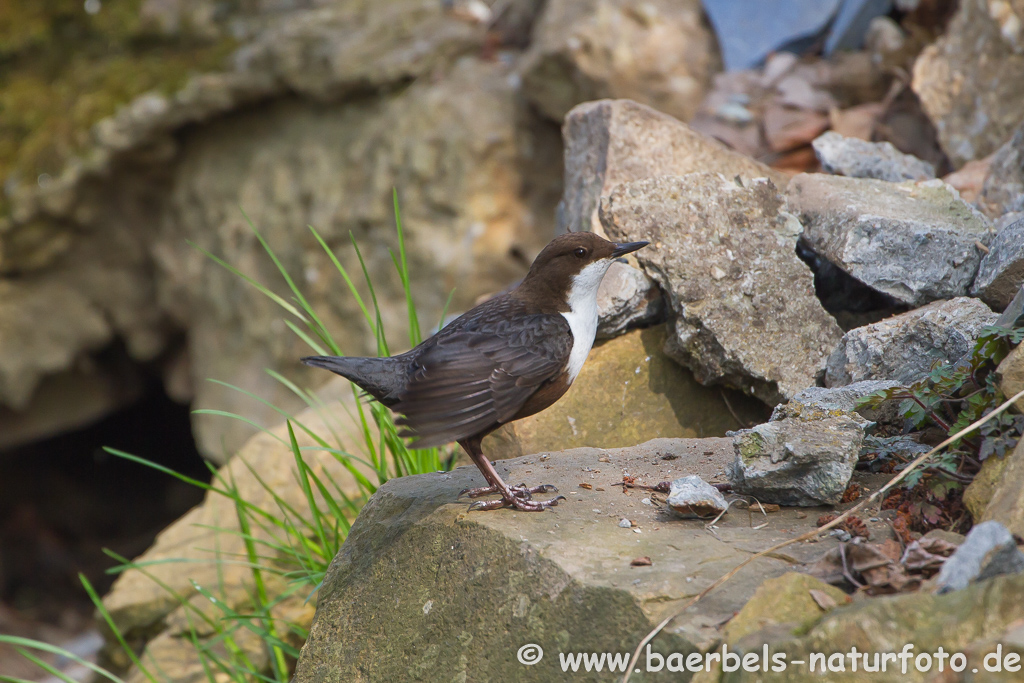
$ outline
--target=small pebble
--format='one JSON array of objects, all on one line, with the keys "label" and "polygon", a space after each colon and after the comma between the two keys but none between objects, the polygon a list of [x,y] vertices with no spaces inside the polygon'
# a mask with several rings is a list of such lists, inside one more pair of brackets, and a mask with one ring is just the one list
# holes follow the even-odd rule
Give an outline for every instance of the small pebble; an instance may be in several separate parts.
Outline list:
[{"label": "small pebble", "polygon": [[619,521],[618,526],[621,528],[630,528],[633,524],[627,519],[624,518]]},{"label": "small pebble", "polygon": [[650,498],[643,498],[641,502],[646,505],[653,505],[653,503]]}]

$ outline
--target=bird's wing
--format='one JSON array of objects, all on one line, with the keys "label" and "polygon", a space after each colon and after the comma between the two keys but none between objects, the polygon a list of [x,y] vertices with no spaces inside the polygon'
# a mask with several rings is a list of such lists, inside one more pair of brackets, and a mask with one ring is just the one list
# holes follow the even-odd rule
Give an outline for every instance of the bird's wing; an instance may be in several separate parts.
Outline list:
[{"label": "bird's wing", "polygon": [[413,447],[430,447],[462,439],[509,421],[543,383],[557,376],[567,363],[572,346],[572,334],[567,322],[562,315],[537,314],[506,319],[495,319],[457,328],[439,336],[416,360],[410,380],[393,410],[403,416],[396,423],[406,428],[402,435],[416,437]]}]

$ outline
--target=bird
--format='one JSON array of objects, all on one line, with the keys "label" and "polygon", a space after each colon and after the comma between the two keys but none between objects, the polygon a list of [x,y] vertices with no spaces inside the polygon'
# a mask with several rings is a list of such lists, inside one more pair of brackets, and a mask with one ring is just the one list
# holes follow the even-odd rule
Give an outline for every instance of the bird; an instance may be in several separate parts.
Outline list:
[{"label": "bird", "polygon": [[357,384],[367,395],[395,412],[401,436],[413,438],[409,448],[427,448],[458,441],[481,472],[488,486],[463,490],[471,499],[499,493],[500,499],[472,502],[469,510],[490,510],[508,507],[523,511],[542,511],[557,504],[564,496],[542,501],[532,499],[535,493],[558,492],[554,485],[509,486],[501,478],[481,448],[483,438],[505,424],[541,412],[561,398],[576,379],[594,343],[598,321],[597,293],[601,282],[612,262],[649,244],[645,242],[614,243],[592,232],[572,232],[558,235],[542,249],[519,285],[474,307],[407,352],[389,357],[310,356],[300,359],[307,365],[327,369]]}]

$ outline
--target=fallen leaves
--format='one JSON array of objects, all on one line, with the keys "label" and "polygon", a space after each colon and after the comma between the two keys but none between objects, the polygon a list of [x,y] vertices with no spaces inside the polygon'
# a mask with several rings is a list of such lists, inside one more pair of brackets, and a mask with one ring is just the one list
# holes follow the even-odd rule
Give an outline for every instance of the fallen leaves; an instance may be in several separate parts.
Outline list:
[{"label": "fallen leaves", "polygon": [[930,578],[940,571],[944,562],[957,548],[956,544],[939,537],[927,537],[912,543],[903,552],[899,543],[890,539],[878,545],[857,540],[841,544],[823,555],[810,569],[810,574],[830,584],[864,591],[870,595],[880,595],[917,590],[923,581]]}]

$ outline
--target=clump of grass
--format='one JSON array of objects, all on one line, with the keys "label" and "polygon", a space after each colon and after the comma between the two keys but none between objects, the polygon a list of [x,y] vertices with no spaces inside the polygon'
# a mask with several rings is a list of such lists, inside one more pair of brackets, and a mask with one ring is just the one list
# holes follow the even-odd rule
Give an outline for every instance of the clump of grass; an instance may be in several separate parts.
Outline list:
[{"label": "clump of grass", "polygon": [[[194,593],[182,594],[152,572],[150,563],[133,561],[106,550],[118,564],[109,572],[139,571],[161,586],[178,603],[189,626],[185,636],[193,645],[209,683],[268,681],[286,683],[308,633],[303,625],[287,618],[285,606],[313,598],[362,505],[389,478],[449,469],[452,463],[451,452],[440,449],[409,449],[399,433],[389,410],[376,403],[365,404],[353,384],[363,454],[349,453],[337,434],[319,434],[295,414],[273,407],[286,421],[289,447],[306,510],[290,503],[245,462],[247,470],[270,496],[270,503],[261,506],[246,499],[226,467],[222,471],[208,464],[212,477],[209,483],[191,478],[139,456],[108,447],[107,452],[157,470],[231,502],[238,527],[216,527],[214,531],[239,537],[245,550],[240,557],[214,553],[219,580],[215,587],[190,582]],[[263,237],[250,221],[254,234],[283,277],[292,297],[283,297],[208,251],[205,255],[242,278],[279,305],[287,313],[286,325],[318,355],[344,355],[325,325]],[[382,355],[389,355],[377,294],[358,245],[351,239],[369,294],[369,304],[362,298],[351,276],[316,230],[309,229],[331,260],[358,305]],[[26,658],[60,680],[72,680],[42,658],[48,654],[59,654],[92,670],[100,680],[123,682],[117,674],[49,644],[0,634],[0,642],[14,646]],[[168,680],[155,662],[137,654],[89,581],[80,574],[80,581],[125,657],[149,682]],[[397,193],[394,202],[399,250],[391,255],[406,299],[410,345],[419,344],[423,335],[412,295]],[[244,566],[252,585],[242,605],[222,599],[228,592],[220,569],[231,564]],[[307,459],[310,449],[330,454],[353,479],[359,494],[351,496],[329,472],[311,466]],[[331,410],[311,391],[300,387],[275,371],[267,372],[316,411]],[[223,416],[259,426],[239,414],[203,409],[196,412]],[[304,433],[315,445],[301,448],[296,432]],[[265,400],[230,384],[218,382],[268,405]],[[0,682],[21,680],[0,674]]]}]

